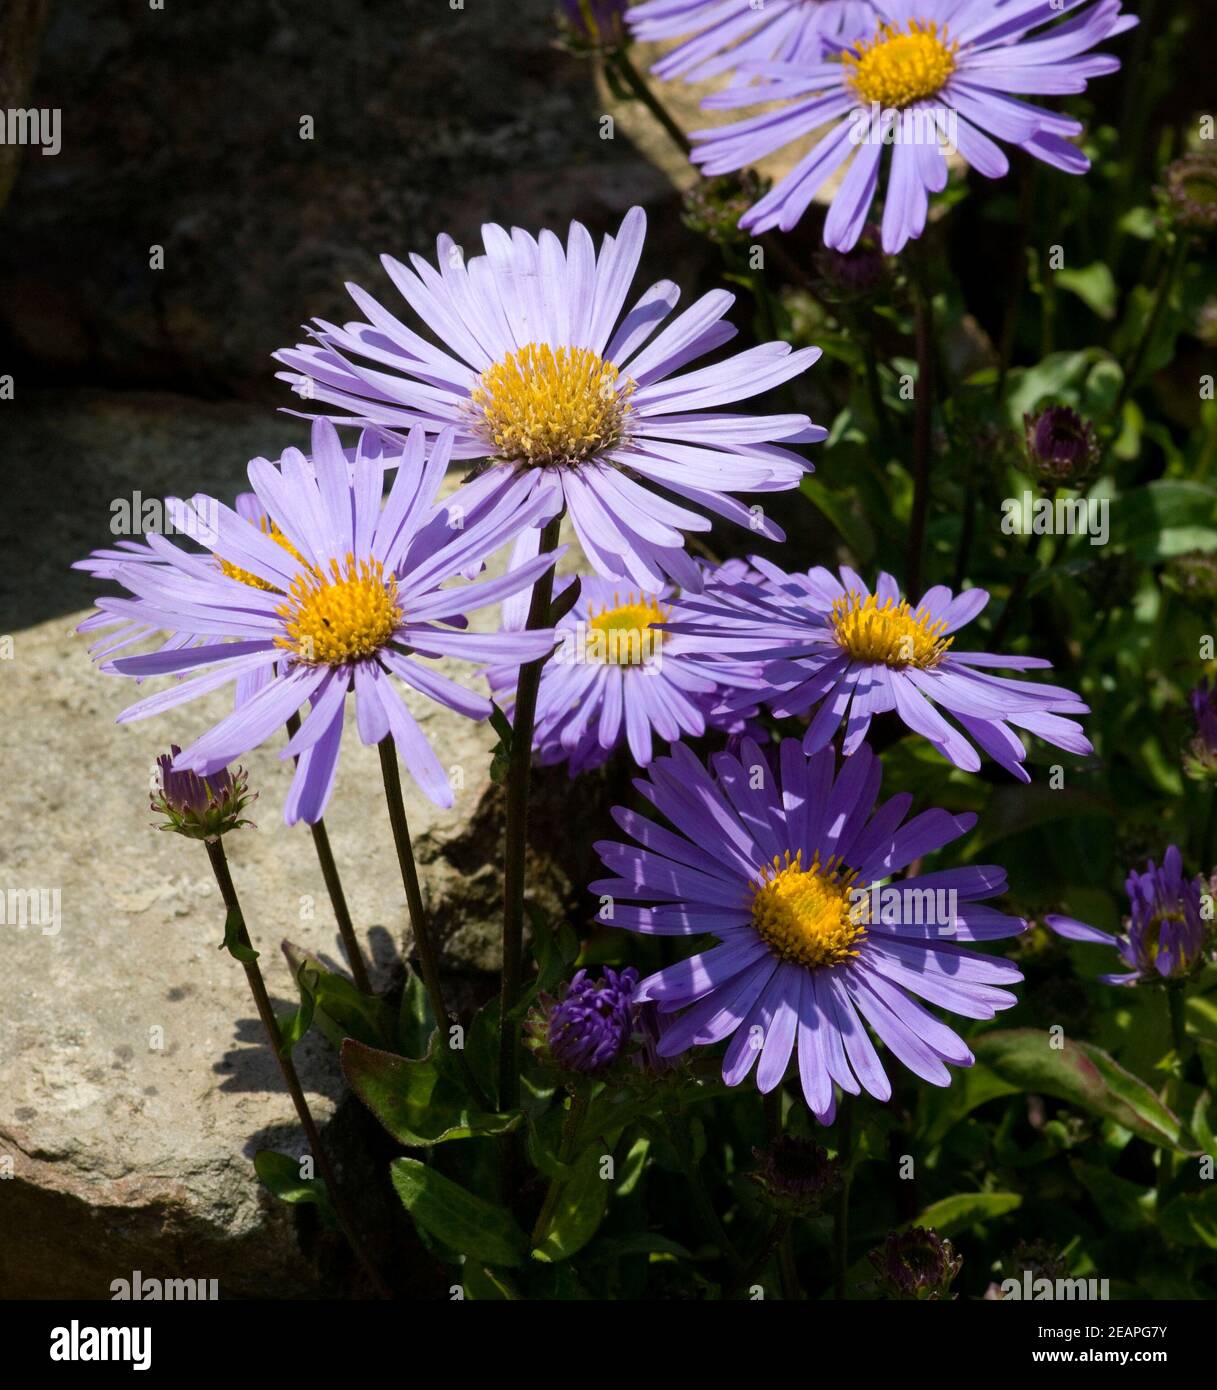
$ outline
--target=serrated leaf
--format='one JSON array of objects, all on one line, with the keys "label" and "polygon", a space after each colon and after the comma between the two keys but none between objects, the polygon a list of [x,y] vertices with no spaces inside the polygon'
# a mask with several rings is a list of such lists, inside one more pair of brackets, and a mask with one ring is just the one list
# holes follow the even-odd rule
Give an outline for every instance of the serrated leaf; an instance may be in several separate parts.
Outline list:
[{"label": "serrated leaf", "polygon": [[418,1160],[402,1157],[390,1164],[391,1179],[400,1199],[415,1222],[455,1253],[489,1265],[519,1266],[526,1261],[528,1250],[527,1240],[508,1211],[473,1194]]}]

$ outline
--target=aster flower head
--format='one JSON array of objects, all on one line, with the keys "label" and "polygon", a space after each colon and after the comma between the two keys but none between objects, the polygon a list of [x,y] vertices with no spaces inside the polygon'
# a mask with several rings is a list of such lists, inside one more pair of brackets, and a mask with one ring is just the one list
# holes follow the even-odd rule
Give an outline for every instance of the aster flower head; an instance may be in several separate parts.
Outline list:
[{"label": "aster flower head", "polygon": [[1208,237],[1217,231],[1217,156],[1210,154],[1190,153],[1173,162],[1163,170],[1161,184],[1157,192],[1159,201],[1170,221],[1182,231]]},{"label": "aster flower head", "polygon": [[[723,319],[735,296],[712,290],[661,329],[678,302],[679,290],[669,281],[656,282],[622,315],[642,250],[646,216],[635,207],[597,254],[587,228],[573,222],[565,246],[554,233],[484,226],[485,254],[468,260],[447,235],[437,241],[438,270],[416,255],[409,267],[384,257],[387,274],[437,342],[418,335],[357,286],[347,286],[367,322],[317,325],[317,342],[276,354],[289,370],[280,374],[306,397],[338,409],[332,418],[392,433],[417,426],[431,433],[452,429],[454,457],[485,459],[488,465],[463,490],[469,517],[516,486],[525,500],[544,497],[544,519],[565,510],[596,573],[653,591],[669,581],[696,588],[700,573],[684,549],[684,532],[710,530],[709,511],[781,540],[780,529],[731,495],[737,491],[764,493],[793,488],[810,465],[787,446],[820,441],[827,432],[802,414],[748,415],[721,408],[771,389],[809,368],[821,352],[772,341],[686,373],[682,368],[733,338],[736,330]],[[536,554],[540,531],[530,526],[514,549],[513,565]]]},{"label": "aster flower head", "polygon": [[636,787],[669,825],[624,808],[614,809],[614,821],[636,843],[600,842],[595,847],[612,876],[589,885],[601,899],[599,922],[646,935],[716,937],[715,944],[642,980],[634,998],[656,1001],[662,1014],[675,1016],[656,1046],[661,1057],[728,1040],[721,1071],[727,1085],[739,1085],[756,1065],[759,1090],[773,1091],[795,1058],[806,1102],[823,1124],[835,1116],[835,1087],[888,1100],[892,1088],[869,1029],[898,1061],[932,1085],[949,1085],[947,1062],[964,1067],[974,1060],[965,1043],[926,1008],[921,999],[970,1018],[988,1018],[1017,1001],[1007,988],[1022,977],[1009,961],[973,952],[964,943],[1017,935],[1026,925],[985,902],[1005,890],[1005,874],[993,865],[911,875],[894,885],[881,883],[970,830],[976,817],[929,809],[905,823],[913,797],[902,793],[875,807],[882,767],[867,746],[837,770],[831,748],[807,758],[793,739],[781,743],[777,776],[753,741],[743,739],[739,757],[720,752],[705,766],[682,744],[654,762]]},{"label": "aster flower head", "polygon": [[841,1160],[831,1158],[824,1148],[811,1141],[784,1133],[763,1149],[754,1147],[755,1168],[749,1175],[762,1189],[775,1207],[795,1217],[803,1217],[819,1211],[840,1189],[843,1174]]},{"label": "aster flower head", "polygon": [[1100,982],[1118,986],[1176,984],[1198,970],[1206,959],[1212,928],[1209,886],[1200,875],[1190,880],[1184,877],[1181,852],[1174,844],[1167,849],[1160,867],[1151,859],[1145,872],[1130,871],[1126,884],[1131,909],[1118,936],[1064,915],[1046,915],[1045,924],[1067,940],[1114,946],[1127,970],[1098,976]]},{"label": "aster flower head", "polygon": [[765,0],[761,5],[752,0],[645,0],[628,10],[628,24],[638,41],[684,40],[651,67],[654,74],[665,80],[679,76],[689,82],[711,79],[733,71],[737,82],[749,80],[741,74],[750,63],[772,61],[818,61],[827,38],[851,38],[873,26],[875,10],[869,0]]},{"label": "aster flower head", "polygon": [[1024,415],[1024,422],[1027,462],[1035,479],[1043,485],[1051,487],[1076,487],[1093,477],[1100,462],[1101,450],[1097,434],[1092,423],[1067,406],[1051,405],[1034,414]]},{"label": "aster flower head", "polygon": [[311,708],[280,756],[298,760],[285,810],[286,820],[315,822],[322,814],[336,774],[347,695],[354,696],[359,736],[368,745],[392,736],[407,767],[424,793],[439,805],[452,805],[452,788],[437,755],[395,687],[394,677],[420,694],[470,718],[488,718],[491,704],[423,660],[456,657],[475,662],[534,660],[552,651],[553,631],[481,633],[468,630],[466,614],[530,586],[556,556],[538,557],[501,578],[453,587],[447,581],[475,569],[537,517],[545,504],[518,484],[467,525],[461,509],[437,501],[451,449],[451,434],[441,435],[428,450],[423,430],[413,431],[400,456],[393,486],[384,500],[385,459],[361,453],[349,461],[331,424],[321,420],[314,428],[312,458],[289,449],[278,464],[256,458],[248,468],[262,522],[203,496],[166,503],[175,519],[206,508],[217,522],[202,551],[189,551],[158,535],[146,538],[156,560],[113,561],[105,575],[127,592],[98,599],[98,610],[121,621],[176,634],[156,652],[113,659],[102,669],[134,678],[174,675],[185,679],[132,705],[118,717],[124,723],[158,714],[235,682],[237,708],[174,757],[172,769],[209,777],[274,734],[306,704]]},{"label": "aster flower head", "polygon": [[1003,178],[1010,165],[997,141],[1016,145],[1035,158],[1071,174],[1085,173],[1090,163],[1070,140],[1083,132],[1080,122],[1013,96],[1081,93],[1090,78],[1115,71],[1119,60],[1090,50],[1137,23],[1116,0],[1009,0],[874,0],[875,20],[868,29],[828,41],[825,57],[746,63],[740,75],[763,79],[759,86],[735,85],[706,99],[704,107],[726,109],[764,103],[760,114],[714,129],[693,132],[694,160],[706,174],[722,174],[758,161],[799,138],[830,126],[794,168],[746,214],[741,225],[754,232],[793,229],[829,178],[848,165],[825,222],[824,243],[845,252],[857,242],[880,187],[881,169],[886,161],[881,232],[883,250],[895,254],[925,230],[929,197],[947,186],[947,154],[956,152],[983,177]]},{"label": "aster flower head", "polygon": [[243,768],[223,768],[203,778],[192,772],[174,770],[173,763],[181,750],[174,744],[170,752],[157,758],[157,785],[150,798],[150,809],[165,818],[159,829],[181,834],[189,838],[214,841],[224,834],[252,823],[242,818],[242,812],[258,795],[249,792],[247,775]]},{"label": "aster flower head", "polygon": [[[732,730],[745,728],[755,703],[742,712],[722,710],[725,695],[749,689],[760,693],[760,665],[708,658],[704,641],[672,634],[662,626],[671,616],[672,587],[666,585],[656,593],[633,591],[595,576],[582,576],[579,596],[554,630],[561,641],[551,661],[543,668],[537,699],[534,741],[538,764],[568,763],[571,777],[603,764],[625,743],[638,766],[650,764],[656,738],[671,743],[685,737],[701,737],[709,727]],[[519,671],[510,669],[488,673],[497,698],[514,684]]]},{"label": "aster flower head", "polygon": [[1029,781],[1020,729],[1082,757],[1092,750],[1079,725],[1063,716],[1089,709],[1071,690],[991,675],[988,668],[1041,669],[1051,664],[1039,658],[959,650],[955,635],[984,609],[990,595],[977,588],[955,594],[943,585],[931,588],[915,603],[903,597],[892,575],[881,572],[873,592],[858,574],[844,565],[836,576],[819,566],[804,574],[788,574],[763,560],[753,560],[766,584],[716,584],[699,596],[682,596],[671,631],[715,640],[714,650],[736,660],[759,660],[769,689],[764,699],[779,718],[815,711],[802,744],[808,754],[826,747],[844,720],[843,752],[849,757],[863,747],[873,716],[893,711],[910,730],[924,737],[947,759],[967,772],[980,769],[980,749],[1021,780]]},{"label": "aster flower head", "polygon": [[1217,781],[1217,684],[1203,681],[1189,694],[1189,703],[1194,717],[1195,733],[1184,754],[1184,771],[1195,781]]},{"label": "aster flower head", "polygon": [[530,1029],[550,1064],[558,1070],[582,1076],[592,1076],[604,1073],[626,1054],[635,1026],[633,999],[639,973],[631,966],[619,972],[606,966],[602,978],[593,980],[586,969],[580,969],[563,989],[559,998],[544,1000],[538,1026]]},{"label": "aster flower head", "polygon": [[882,1244],[869,1253],[868,1257],[878,1276],[879,1288],[887,1297],[903,1301],[935,1301],[953,1298],[949,1288],[962,1266],[962,1257],[956,1254],[950,1241],[929,1228],[913,1227],[902,1232],[891,1232]]}]

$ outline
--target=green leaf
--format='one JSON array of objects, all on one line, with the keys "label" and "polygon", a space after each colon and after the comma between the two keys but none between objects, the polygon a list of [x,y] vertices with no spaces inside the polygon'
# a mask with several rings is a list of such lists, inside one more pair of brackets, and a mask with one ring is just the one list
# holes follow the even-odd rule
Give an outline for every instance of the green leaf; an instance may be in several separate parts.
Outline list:
[{"label": "green leaf", "polygon": [[1185,1137],[1181,1122],[1159,1099],[1148,1085],[1116,1063],[1105,1051],[1091,1044],[1065,1040],[1062,1047],[1054,1047],[1048,1033],[1033,1029],[1010,1029],[984,1033],[972,1045],[977,1060],[1022,1091],[1037,1092],[1068,1102],[1096,1116],[1113,1121],[1156,1146],[1180,1150]]},{"label": "green leaf", "polygon": [[1001,1193],[964,1193],[945,1198],[928,1206],[910,1225],[932,1228],[941,1236],[950,1236],[969,1229],[979,1223],[998,1218],[1018,1208],[1023,1200],[1019,1193]]},{"label": "green leaf", "polygon": [[413,971],[408,971],[397,1022],[397,1042],[399,1051],[409,1057],[421,1057],[426,1053],[437,1026],[425,987],[420,977]]},{"label": "green leaf", "polygon": [[1154,1190],[1115,1175],[1103,1166],[1074,1159],[1070,1165],[1079,1182],[1089,1192],[1107,1224],[1113,1231],[1134,1232],[1143,1229],[1152,1222],[1155,1197]]},{"label": "green leaf", "polygon": [[406,1059],[349,1039],[342,1045],[342,1069],[353,1090],[391,1135],[405,1146],[416,1147],[508,1132],[520,1123],[523,1112],[493,1113],[473,1109],[454,1078],[439,1066],[431,1051],[424,1059]]},{"label": "green leaf", "polygon": [[602,1221],[607,1207],[610,1182],[601,1175],[602,1152],[598,1145],[586,1149],[575,1167],[573,1177],[561,1186],[555,1208],[543,1241],[532,1252],[534,1259],[554,1263],[570,1258],[591,1240]]},{"label": "green leaf", "polygon": [[800,484],[801,491],[807,496],[833,526],[853,553],[864,563],[870,560],[875,551],[875,540],[866,519],[853,504],[850,496],[831,490],[817,478],[805,474]]},{"label": "green leaf", "polygon": [[1110,544],[1127,547],[1142,560],[1153,563],[1192,548],[1212,546],[1214,532],[1217,528],[1217,492],[1210,486],[1193,481],[1160,479],[1121,496],[1111,507]]},{"label": "green leaf", "polygon": [[277,1017],[281,1055],[288,1056],[295,1045],[308,1033],[316,1012],[316,981],[318,972],[310,960],[303,960],[294,973],[301,1001],[294,1013],[289,1018]]},{"label": "green leaf", "polygon": [[247,941],[242,913],[238,906],[228,910],[225,921],[224,938],[218,949],[226,949],[233,958],[244,964],[250,964],[257,960],[259,953],[243,941],[244,936]]},{"label": "green leaf", "polygon": [[395,1160],[390,1164],[391,1179],[400,1199],[416,1223],[458,1255],[490,1265],[518,1266],[526,1261],[528,1250],[527,1240],[508,1211],[471,1193],[416,1159],[404,1157]]},{"label": "green leaf", "polygon": [[323,1032],[337,1051],[346,1037],[352,1037],[371,1045],[390,1045],[394,1040],[392,1013],[382,998],[363,994],[349,978],[326,968],[317,956],[285,940],[281,945],[301,991],[301,1007],[289,1023],[298,1028],[305,1013]]},{"label": "green leaf", "polygon": [[513,731],[510,721],[500,707],[492,700],[491,705],[490,723],[500,740],[493,751],[490,772],[491,780],[500,784],[506,781],[510,765]]},{"label": "green leaf", "polygon": [[1115,319],[1118,290],[1112,272],[1104,262],[1100,261],[1078,270],[1063,269],[1056,273],[1056,283],[1062,288],[1076,295],[1100,318],[1109,321]]},{"label": "green leaf", "polygon": [[261,1150],[255,1154],[254,1165],[258,1177],[271,1193],[284,1203],[316,1205],[325,1224],[333,1230],[338,1225],[324,1181],[319,1178],[305,1178],[301,1176],[299,1160],[273,1150]]},{"label": "green leaf", "polygon": [[1217,1185],[1211,1185],[1206,1191],[1183,1194],[1168,1203],[1161,1213],[1160,1232],[1167,1240],[1186,1245],[1201,1246],[1217,1250]]}]

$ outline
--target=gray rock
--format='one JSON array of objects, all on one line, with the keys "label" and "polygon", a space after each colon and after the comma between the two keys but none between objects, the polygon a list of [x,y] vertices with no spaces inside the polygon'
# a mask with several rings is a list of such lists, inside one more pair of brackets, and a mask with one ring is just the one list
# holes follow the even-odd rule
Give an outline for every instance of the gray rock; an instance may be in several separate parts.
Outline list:
[{"label": "gray rock", "polygon": [[[0,248],[0,340],[10,338],[7,369],[28,380],[70,370],[77,379],[288,399],[272,375],[271,351],[297,340],[299,325],[316,314],[343,321],[354,315],[342,283],[353,278],[374,292],[394,293],[377,260],[380,252],[432,254],[441,230],[472,247],[484,220],[562,227],[577,216],[599,234],[636,201],[652,204],[672,196],[668,182],[623,138],[601,139],[602,110],[589,67],[554,47],[553,0],[519,0],[509,11],[475,0],[455,9],[443,0],[350,0],[343,4],[117,7],[105,0],[80,0],[53,10],[32,100],[63,111],[63,149],[56,157],[26,159],[9,207]],[[657,274],[671,274],[671,255],[652,250]],[[163,269],[152,269],[153,247],[163,247]]]},{"label": "gray rock", "polygon": [[[2,632],[12,637],[12,659],[0,661],[0,731],[6,814],[0,849],[0,890],[44,890],[60,921],[0,925],[6,961],[0,992],[0,1296],[108,1297],[110,1282],[140,1269],[146,1277],[217,1278],[223,1296],[282,1296],[326,1288],[325,1242],[306,1255],[300,1245],[310,1226],[261,1190],[251,1164],[257,1148],[302,1149],[301,1136],[237,964],[221,950],[223,912],[202,845],[152,829],[147,792],[155,758],[171,741],[186,742],[229,708],[223,693],[170,715],[119,728],[113,718],[135,695],[132,683],[97,673],[75,628],[92,582],[65,567],[89,545],[107,544],[110,501],[132,492],[215,490],[231,499],[249,455],[303,439],[302,423],[249,407],[201,405],[165,396],[52,393],[25,397],[7,432],[16,470],[9,553],[29,554],[26,580],[8,591]],[[444,944],[452,989],[467,999],[482,971],[497,967],[501,822],[488,772],[494,738],[489,728],[420,702],[413,706],[445,763],[465,772],[454,809],[439,811],[402,778],[420,869]],[[260,798],[250,813],[258,825],[226,839],[233,873],[272,994],[281,1011],[295,1005],[295,987],[277,946],[284,937],[336,963],[343,957],[308,831],[281,821],[289,773],[269,746],[244,760]],[[351,721],[327,824],[359,935],[369,945],[381,984],[391,977],[408,942],[406,905],[383,803],[376,752],[361,746]],[[304,1085],[319,1120],[332,1118],[344,1090],[334,1057],[316,1036],[296,1050]],[[383,1181],[384,1165],[367,1170],[369,1135],[348,1115],[352,1143],[334,1140],[361,1195]],[[568,875],[539,855],[536,884],[551,909],[571,890]],[[537,843],[563,840],[542,802]],[[449,673],[471,679],[471,668],[450,663]]]}]

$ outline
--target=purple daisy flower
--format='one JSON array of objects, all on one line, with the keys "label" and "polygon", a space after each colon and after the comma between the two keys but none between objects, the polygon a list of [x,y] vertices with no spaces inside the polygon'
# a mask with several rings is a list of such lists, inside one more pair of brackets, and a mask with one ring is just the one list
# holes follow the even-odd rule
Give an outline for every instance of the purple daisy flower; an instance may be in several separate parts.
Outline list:
[{"label": "purple daisy flower", "polygon": [[[733,732],[746,727],[748,711],[722,710],[724,693],[744,688],[759,691],[762,683],[759,663],[729,662],[706,655],[704,641],[670,633],[660,626],[669,618],[672,590],[667,586],[655,593],[630,592],[596,576],[582,576],[579,597],[554,630],[561,642],[542,674],[538,693],[534,741],[540,765],[568,762],[571,777],[603,764],[624,741],[639,766],[650,764],[655,736],[671,744],[685,736],[700,737],[711,727]],[[495,693],[514,685],[519,670],[511,668],[489,673]],[[570,577],[558,587],[560,592],[574,582]]]},{"label": "purple daisy flower", "polygon": [[1125,881],[1131,909],[1119,936],[1064,915],[1046,915],[1045,924],[1064,939],[1115,947],[1129,972],[1099,975],[1102,983],[1121,986],[1178,981],[1191,973],[1203,962],[1212,924],[1203,916],[1203,899],[1208,889],[1201,875],[1189,880],[1184,878],[1181,852],[1172,844],[1167,850],[1160,868],[1151,859],[1144,874],[1133,870]]},{"label": "purple daisy flower", "polygon": [[753,0],[645,0],[628,11],[627,20],[635,38],[640,41],[686,39],[652,66],[651,72],[665,80],[679,76],[690,82],[714,78],[743,64],[773,60],[791,62],[818,62],[822,57],[825,37],[852,39],[873,29],[875,12],[870,0],[767,0],[760,6]]},{"label": "purple daisy flower", "polygon": [[837,772],[831,748],[807,758],[793,739],[780,746],[780,776],[774,776],[756,744],[744,740],[739,759],[725,752],[712,757],[709,772],[683,744],[655,762],[636,788],[674,828],[668,829],[631,810],[616,808],[614,820],[637,844],[601,841],[595,847],[612,875],[589,886],[602,900],[600,921],[650,936],[714,936],[718,943],[645,979],[634,999],[656,1001],[665,1015],[683,1010],[656,1044],[663,1057],[730,1038],[723,1064],[723,1081],[738,1085],[758,1060],[757,1087],[767,1093],[781,1082],[794,1055],[808,1105],[823,1124],[835,1114],[834,1084],[855,1095],[861,1088],[885,1102],[892,1088],[866,1026],[902,1064],[932,1085],[950,1084],[946,1062],[966,1067],[974,1060],[966,1044],[922,1005],[921,999],[969,1018],[986,1019],[1017,1002],[1005,987],[1022,979],[1014,965],[958,944],[1017,935],[1027,924],[984,903],[1005,890],[1005,871],[992,865],[924,873],[881,887],[882,881],[969,831],[977,818],[931,808],[904,824],[913,797],[902,792],[876,808],[882,765],[867,746]]},{"label": "purple daisy flower", "polygon": [[[341,409],[332,419],[393,432],[412,427],[454,431],[453,457],[488,459],[488,468],[466,484],[464,502],[470,517],[509,487],[527,499],[544,494],[543,520],[565,508],[595,572],[654,591],[669,581],[696,589],[700,572],[685,550],[683,532],[709,530],[708,511],[781,539],[777,526],[730,495],[736,491],[766,493],[795,487],[810,465],[786,446],[821,441],[827,432],[802,414],[748,415],[718,409],[774,388],[812,366],[821,351],[773,341],[683,374],[681,368],[730,340],[737,330],[722,320],[735,296],[712,290],[656,334],[677,303],[679,291],[670,280],[655,283],[621,316],[645,239],[645,214],[635,207],[597,255],[587,228],[572,222],[565,248],[554,233],[483,227],[486,254],[468,260],[446,234],[437,240],[438,271],[416,254],[410,268],[387,256],[382,261],[393,283],[440,345],[417,335],[356,285],[347,288],[369,321],[340,327],[319,321],[316,340],[276,354],[290,370],[279,374],[304,396]],[[539,530],[522,531],[511,564],[537,554]]]},{"label": "purple daisy flower", "polygon": [[714,650],[734,660],[761,660],[770,692],[764,698],[778,718],[802,714],[819,705],[802,744],[808,754],[825,748],[845,719],[843,753],[848,757],[862,748],[874,715],[894,711],[908,728],[928,739],[943,756],[965,771],[977,771],[982,762],[974,744],[1023,782],[1030,781],[1018,728],[1081,757],[1093,751],[1079,724],[1061,716],[1089,709],[1071,690],[995,676],[980,668],[1043,669],[1051,664],[1039,658],[953,650],[954,634],[977,616],[988,603],[988,592],[973,588],[956,595],[943,585],[930,588],[914,606],[902,597],[894,577],[881,571],[873,594],[856,572],[842,565],[839,579],[821,566],[802,574],[787,574],[764,560],[754,560],[766,583],[717,585],[700,596],[682,596],[671,632],[714,638]]},{"label": "purple daisy flower", "polygon": [[[473,569],[538,517],[545,503],[522,483],[506,490],[475,524],[463,525],[437,498],[451,450],[451,433],[442,434],[429,450],[422,429],[410,433],[392,489],[382,503],[385,460],[359,455],[352,464],[343,452],[332,424],[320,420],[313,430],[313,458],[289,449],[278,465],[257,458],[249,466],[249,480],[268,521],[267,528],[206,496],[167,503],[177,529],[198,535],[210,553],[190,552],[159,535],[146,540],[157,560],[110,561],[107,575],[128,593],[97,600],[103,614],[191,637],[152,653],[115,659],[102,669],[129,676],[190,675],[183,681],[126,709],[118,720],[128,722],[161,713],[235,681],[246,683],[236,709],[174,758],[173,768],[209,777],[268,738],[307,702],[312,708],[280,756],[299,758],[285,810],[285,820],[315,822],[323,813],[336,771],[347,694],[355,693],[359,737],[368,745],[392,735],[412,776],[436,804],[452,805],[453,791],[435,753],[389,677],[462,714],[477,719],[488,717],[491,703],[419,660],[452,656],[476,662],[531,661],[553,650],[553,631],[483,634],[466,630],[465,614],[530,586],[555,557],[538,558],[499,579],[452,587],[446,582]],[[214,533],[191,526],[190,513],[214,518]]]},{"label": "purple daisy flower", "polygon": [[[729,173],[755,162],[811,132],[831,127],[793,169],[741,219],[740,226],[754,232],[793,229],[825,182],[853,157],[825,221],[824,242],[839,251],[851,250],[860,237],[877,191],[884,145],[891,147],[882,221],[882,246],[891,255],[925,230],[929,194],[943,191],[947,181],[946,151],[955,150],[984,177],[1003,178],[1010,166],[994,138],[1017,145],[1039,160],[1072,174],[1085,173],[1090,163],[1070,140],[1083,132],[1079,121],[1013,97],[1012,92],[1039,95],[1081,93],[1090,79],[1119,69],[1118,59],[1089,50],[1137,24],[1136,16],[1122,14],[1119,0],[1006,0],[873,0],[877,18],[871,33],[853,42],[828,41],[836,52],[825,61],[748,63],[745,74],[766,79],[762,90],[736,85],[705,100],[707,109],[768,103],[763,113],[728,126],[691,133],[698,145],[691,158],[709,175]],[[1065,13],[1087,5],[1086,11],[1056,25]]]}]

